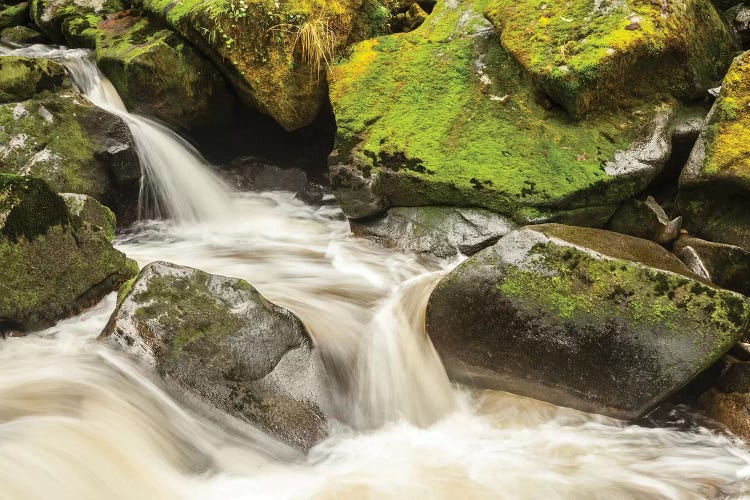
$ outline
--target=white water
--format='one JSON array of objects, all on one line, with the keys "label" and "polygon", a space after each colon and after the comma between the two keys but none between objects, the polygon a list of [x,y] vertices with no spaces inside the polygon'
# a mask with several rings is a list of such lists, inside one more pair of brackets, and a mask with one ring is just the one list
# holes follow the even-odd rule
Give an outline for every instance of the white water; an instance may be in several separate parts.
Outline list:
[{"label": "white water", "polygon": [[[698,428],[684,430],[635,426],[498,392],[473,393],[450,385],[421,325],[428,292],[450,263],[423,261],[353,238],[337,209],[307,207],[287,193],[234,195],[223,200],[235,216],[199,222],[199,211],[190,224],[167,221],[144,222],[118,239],[117,246],[143,265],[158,258],[248,280],[269,299],[292,310],[305,322],[342,385],[338,390],[340,421],[332,423],[331,435],[303,458],[227,416],[221,425],[191,412],[164,392],[160,382],[116,352],[94,342],[114,306],[113,295],[85,314],[30,337],[7,339],[0,344],[0,499],[34,498],[107,499],[126,498],[510,498],[737,498],[750,494],[750,450],[737,440]],[[178,176],[187,172],[178,168],[172,174]]]}]

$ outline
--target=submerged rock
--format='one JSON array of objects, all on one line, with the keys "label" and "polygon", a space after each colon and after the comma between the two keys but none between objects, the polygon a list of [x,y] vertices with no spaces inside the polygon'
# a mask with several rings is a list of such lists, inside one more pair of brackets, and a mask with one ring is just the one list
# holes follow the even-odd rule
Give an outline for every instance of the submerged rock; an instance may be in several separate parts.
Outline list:
[{"label": "submerged rock", "polygon": [[492,244],[515,228],[514,224],[502,216],[486,210],[466,208],[440,207],[397,207],[389,210],[384,217],[365,221],[351,221],[352,231],[357,235],[369,237],[389,247],[396,247],[406,251],[433,255],[443,258],[454,256],[458,254],[471,255]]},{"label": "submerged rock", "polygon": [[448,275],[437,286],[430,299],[426,318],[427,330],[451,377],[459,381],[479,387],[504,390],[570,407],[623,419],[639,418],[720,358],[749,330],[750,304],[744,296],[712,286],[690,272],[676,257],[655,243],[607,231],[550,224],[530,227],[511,232],[494,245],[473,256]]},{"label": "submerged rock", "polygon": [[750,362],[732,363],[719,380],[715,387],[703,394],[700,399],[700,408],[706,415],[725,426],[728,430],[743,439],[750,441]]},{"label": "submerged rock", "polygon": [[735,48],[733,39],[720,16],[708,0],[686,0],[667,2],[593,2],[589,0],[571,0],[564,2],[540,2],[524,0],[491,0],[485,12],[499,34],[503,45],[551,100],[561,105],[573,115],[581,116],[592,110],[620,105],[628,100],[651,99],[654,94],[663,93],[687,99],[699,98],[720,79],[731,61]]},{"label": "submerged rock", "polygon": [[328,405],[324,371],[318,353],[302,323],[290,312],[269,302],[244,280],[208,274],[199,270],[156,261],[143,268],[138,277],[121,292],[119,302],[102,337],[154,367],[166,381],[205,403],[251,422],[272,435],[301,449],[308,449],[326,435],[325,411]]},{"label": "submerged rock", "polygon": [[698,139],[680,178],[677,206],[684,219],[685,226],[691,233],[709,240],[738,246],[750,251],[750,211],[747,206],[750,195],[750,51],[736,58],[723,82],[720,96],[715,103],[707,119],[705,127]]},{"label": "submerged rock", "polygon": [[750,296],[750,252],[742,248],[732,245],[710,242],[687,235],[682,235],[674,242],[673,252],[679,257],[693,270],[699,274],[705,273],[705,277],[720,286]]},{"label": "submerged rock", "polygon": [[665,244],[671,242],[677,237],[682,225],[682,217],[671,219],[653,197],[648,196],[645,201],[634,199],[624,202],[606,226],[608,230],[654,241],[660,244]]},{"label": "submerged rock", "polygon": [[27,330],[47,326],[59,319],[76,314],[80,309],[96,302],[123,282],[137,273],[137,264],[113,248],[104,230],[85,222],[77,216],[70,213],[64,201],[43,180],[0,173],[0,331],[11,329]]},{"label": "submerged rock", "polygon": [[590,113],[586,120],[574,123],[568,114],[541,99],[522,69],[500,44],[488,21],[481,15],[487,0],[441,2],[416,31],[364,41],[354,46],[351,56],[331,68],[330,97],[337,124],[335,148],[329,159],[332,186],[345,214],[351,218],[365,218],[385,212],[389,207],[439,205],[480,207],[500,213],[519,223],[550,221],[603,226],[621,202],[639,193],[661,172],[671,152],[673,108],[679,106],[670,95],[649,95],[641,101],[620,103],[625,109]]}]

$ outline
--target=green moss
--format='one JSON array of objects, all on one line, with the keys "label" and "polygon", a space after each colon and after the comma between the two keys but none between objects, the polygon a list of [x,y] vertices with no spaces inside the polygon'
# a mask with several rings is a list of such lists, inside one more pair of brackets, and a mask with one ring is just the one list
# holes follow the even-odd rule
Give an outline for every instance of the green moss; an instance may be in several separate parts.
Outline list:
[{"label": "green moss", "polygon": [[546,2],[539,0],[492,0],[485,12],[500,35],[503,44],[547,94],[578,117],[594,108],[608,107],[625,99],[640,98],[659,92],[684,98],[698,97],[720,77],[728,65],[735,49],[734,41],[719,15],[707,0],[689,0],[664,4],[647,0],[632,0],[623,6],[603,4],[597,8],[592,0],[574,0],[566,2]]},{"label": "green moss", "polygon": [[0,221],[2,225],[0,229],[0,236],[15,241],[21,237],[31,240],[40,235],[44,235],[52,226],[65,225],[70,222],[67,206],[59,195],[50,189],[48,185],[40,179],[4,174],[0,173]]},{"label": "green moss", "polygon": [[44,92],[70,87],[70,82],[64,69],[59,63],[45,59],[8,56],[2,56],[0,60],[0,103],[14,102],[26,100]]},{"label": "green moss", "polygon": [[27,24],[29,21],[29,4],[26,2],[22,2],[14,5],[8,5],[0,3],[0,30],[3,30],[7,28]]}]

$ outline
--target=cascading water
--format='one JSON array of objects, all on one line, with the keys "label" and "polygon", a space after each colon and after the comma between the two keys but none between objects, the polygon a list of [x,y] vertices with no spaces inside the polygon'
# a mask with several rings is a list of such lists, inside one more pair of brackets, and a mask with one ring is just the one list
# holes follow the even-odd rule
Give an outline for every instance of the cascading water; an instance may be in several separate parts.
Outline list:
[{"label": "cascading water", "polygon": [[[424,307],[433,285],[453,263],[424,260],[383,248],[352,236],[336,207],[312,208],[284,193],[226,195],[218,180],[208,192],[200,179],[215,179],[198,155],[174,134],[146,119],[128,115],[118,103],[118,112],[138,135],[136,124],[145,124],[137,145],[163,175],[151,179],[165,201],[162,208],[179,220],[145,221],[117,239],[117,246],[142,265],[159,259],[247,279],[272,301],[292,310],[303,320],[343,384],[337,388],[341,420],[332,425],[330,436],[301,458],[243,423],[225,416],[223,427],[184,407],[165,392],[157,378],[106,346],[94,342],[115,305],[113,295],[82,315],[28,337],[5,339],[0,345],[0,498],[197,498],[512,498],[739,498],[750,493],[750,450],[737,440],[702,429],[646,428],[493,391],[474,393],[451,385],[423,329]],[[112,110],[118,99],[108,82],[87,66],[79,51],[41,49],[42,55],[62,59],[92,102],[98,99]]]}]

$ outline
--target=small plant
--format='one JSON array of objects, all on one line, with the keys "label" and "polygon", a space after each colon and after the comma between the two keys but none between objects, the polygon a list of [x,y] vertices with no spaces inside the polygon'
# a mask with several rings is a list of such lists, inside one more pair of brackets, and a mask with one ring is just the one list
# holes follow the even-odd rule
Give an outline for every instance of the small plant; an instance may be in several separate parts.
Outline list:
[{"label": "small plant", "polygon": [[299,55],[301,61],[310,68],[311,78],[319,79],[321,73],[329,69],[334,59],[336,34],[333,21],[327,16],[320,15],[303,20],[301,18],[299,24],[279,24],[270,29],[290,34],[294,37],[292,49],[294,53]]}]

